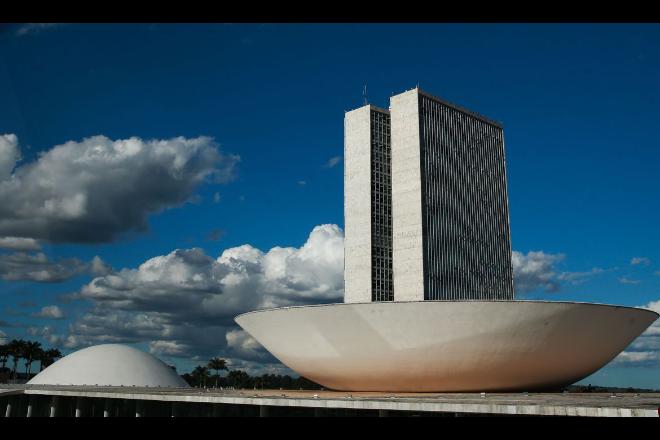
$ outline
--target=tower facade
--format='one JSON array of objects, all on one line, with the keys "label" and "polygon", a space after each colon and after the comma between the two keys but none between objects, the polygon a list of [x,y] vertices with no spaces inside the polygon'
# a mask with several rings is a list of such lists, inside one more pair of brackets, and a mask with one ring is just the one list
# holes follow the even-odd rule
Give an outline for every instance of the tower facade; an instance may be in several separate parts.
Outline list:
[{"label": "tower facade", "polygon": [[345,114],[345,302],[497,299],[514,299],[512,273],[508,202],[502,125],[416,89],[391,97],[389,112],[369,105]]},{"label": "tower facade", "polygon": [[345,117],[345,144],[344,148],[345,168],[344,188],[345,196],[345,302],[393,301],[392,240],[392,229],[391,152],[390,116],[389,111],[368,105],[347,113]]}]

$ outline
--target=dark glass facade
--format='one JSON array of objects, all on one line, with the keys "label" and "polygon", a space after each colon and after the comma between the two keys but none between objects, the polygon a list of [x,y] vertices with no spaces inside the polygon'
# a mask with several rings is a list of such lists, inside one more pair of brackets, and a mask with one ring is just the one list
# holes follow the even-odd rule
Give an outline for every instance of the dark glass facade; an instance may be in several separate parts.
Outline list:
[{"label": "dark glass facade", "polygon": [[422,200],[423,248],[424,268],[424,300],[513,299],[514,295],[512,273],[508,202],[503,137],[503,131],[500,125],[432,97],[419,93]]},{"label": "dark glass facade", "polygon": [[371,107],[371,241],[372,279],[372,301],[393,301],[392,240],[392,210],[391,171],[391,151],[390,116],[387,112]]}]

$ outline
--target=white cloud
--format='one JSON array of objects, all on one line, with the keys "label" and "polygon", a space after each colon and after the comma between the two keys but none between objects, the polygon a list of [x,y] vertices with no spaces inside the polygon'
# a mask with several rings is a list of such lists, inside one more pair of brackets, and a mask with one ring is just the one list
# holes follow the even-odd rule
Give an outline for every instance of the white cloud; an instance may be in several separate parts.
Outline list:
[{"label": "white cloud", "polygon": [[555,265],[566,257],[562,254],[547,254],[541,251],[536,252],[531,251],[526,254],[516,251],[512,251],[512,262],[515,291],[518,293],[526,293],[534,291],[538,289],[542,289],[546,292],[555,292],[559,290],[560,286],[558,275],[555,270]]},{"label": "white cloud", "polygon": [[55,333],[53,328],[51,326],[35,327],[33,326],[26,329],[27,333],[33,336],[39,336],[46,340],[48,344],[55,346],[59,348],[63,347],[66,348],[75,348],[79,346],[77,343],[76,338],[73,336],[66,337]]},{"label": "white cloud", "polygon": [[561,288],[562,283],[579,284],[583,283],[592,277],[606,271],[604,269],[595,267],[588,271],[580,271],[574,272],[560,271],[557,266],[566,259],[564,254],[549,254],[542,251],[531,251],[526,254],[516,251],[512,251],[512,260],[514,283],[516,294],[523,294],[532,292],[540,289],[547,293],[551,293],[558,292]]},{"label": "white cloud", "polygon": [[16,135],[12,134],[0,135],[0,182],[11,177],[11,173],[21,156]]},{"label": "white cloud", "polygon": [[31,238],[15,237],[0,237],[0,248],[12,250],[25,251],[31,251],[40,250],[41,246],[39,245],[38,241]]},{"label": "white cloud", "polygon": [[221,196],[219,192],[215,192],[213,198],[213,202],[217,204],[218,203],[221,201]]},{"label": "white cloud", "polygon": [[93,309],[70,326],[67,339],[69,345],[86,345],[107,342],[149,342],[151,352],[171,356],[211,356],[223,350],[228,357],[276,362],[273,358],[245,333],[237,329],[232,317],[247,311],[280,306],[340,301],[343,294],[343,233],[337,225],[322,225],[314,228],[302,247],[275,247],[265,252],[247,244],[227,249],[215,260],[199,248],[181,249],[148,260],[133,270],[127,268],[96,278],[82,288],[74,297],[91,300]]},{"label": "white cloud", "polygon": [[237,330],[231,330],[226,333],[226,337],[228,350],[232,355],[244,360],[262,361],[270,357],[260,344],[245,331],[236,329]]},{"label": "white cloud", "polygon": [[[660,367],[660,319],[657,320],[624,351],[615,358],[614,362],[624,366],[641,367]],[[660,313],[660,300],[652,301],[645,305],[639,307],[655,311],[656,313]]]},{"label": "white cloud", "polygon": [[151,214],[180,205],[191,198],[197,186],[211,178],[218,182],[232,180],[235,165],[239,160],[238,156],[223,155],[211,137],[188,138],[179,137],[163,140],[145,140],[135,137],[114,141],[104,136],[96,136],[77,141],[69,141],[44,152],[32,163],[23,164],[13,169],[16,154],[9,150],[18,143],[14,135],[4,135],[4,150],[0,174],[0,237],[21,237],[54,242],[106,242],[114,240],[119,234],[147,229],[147,218]]},{"label": "white cloud", "polygon": [[179,357],[183,357],[187,355],[190,347],[180,344],[175,341],[157,340],[149,342],[149,349],[150,353],[155,355],[159,357],[164,355],[169,356]]},{"label": "white cloud", "polygon": [[93,275],[98,276],[110,275],[113,271],[112,267],[103,261],[99,256],[94,256],[90,264],[90,270]]},{"label": "white cloud", "polygon": [[51,319],[63,319],[65,316],[61,309],[56,305],[52,305],[50,306],[45,306],[38,312],[32,315],[36,317]]},{"label": "white cloud", "polygon": [[342,157],[340,156],[337,156],[330,158],[325,165],[325,167],[329,168],[333,168],[334,167],[341,161]]},{"label": "white cloud", "polygon": [[631,265],[640,265],[649,266],[651,263],[650,259],[646,257],[633,257],[630,262]]},{"label": "white cloud", "polygon": [[0,345],[3,345],[8,343],[7,334],[0,330]]},{"label": "white cloud", "polygon": [[626,364],[629,366],[633,366],[656,365],[660,362],[660,351],[642,351],[634,352],[624,351],[618,355],[615,359],[615,363]]},{"label": "white cloud", "polygon": [[300,180],[296,183],[300,186],[304,186],[308,183],[307,182],[303,180]]}]

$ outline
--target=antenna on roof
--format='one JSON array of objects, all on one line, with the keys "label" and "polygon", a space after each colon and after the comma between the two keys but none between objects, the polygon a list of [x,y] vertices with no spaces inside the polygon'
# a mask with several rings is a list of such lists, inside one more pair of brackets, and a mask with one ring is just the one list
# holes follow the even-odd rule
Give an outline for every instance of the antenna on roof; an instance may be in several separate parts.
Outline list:
[{"label": "antenna on roof", "polygon": [[365,83],[363,90],[363,105],[367,105],[368,104],[367,91],[367,83]]}]

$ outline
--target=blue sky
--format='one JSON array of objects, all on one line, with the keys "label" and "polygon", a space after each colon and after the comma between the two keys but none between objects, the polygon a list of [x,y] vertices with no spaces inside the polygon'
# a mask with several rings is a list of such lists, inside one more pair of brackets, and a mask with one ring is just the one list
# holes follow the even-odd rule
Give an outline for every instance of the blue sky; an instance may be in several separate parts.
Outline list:
[{"label": "blue sky", "polygon": [[[541,266],[520,297],[644,306],[660,300],[660,147],[656,130],[660,119],[660,26],[652,24],[329,24],[90,25],[72,24],[55,26],[3,25],[0,37],[0,135],[14,134],[21,156],[13,172],[41,161],[55,170],[72,170],[76,156],[91,146],[84,139],[102,134],[109,143],[133,137],[149,140],[195,139],[205,135],[200,151],[220,151],[222,156],[204,163],[191,158],[188,164],[202,179],[189,178],[178,196],[145,194],[143,183],[158,178],[145,155],[145,181],[131,183],[135,197],[144,197],[144,227],[136,219],[119,219],[108,239],[95,234],[96,216],[65,235],[51,225],[47,237],[31,226],[0,231],[0,235],[15,236],[18,229],[36,240],[47,261],[46,271],[80,266],[74,273],[46,282],[5,270],[0,287],[0,336],[37,339],[69,350],[112,339],[139,344],[186,370],[211,353],[226,356],[244,368],[278,368],[273,359],[252,350],[249,341],[230,324],[206,328],[217,332],[218,346],[195,335],[193,316],[185,332],[163,318],[164,309],[150,299],[127,307],[91,294],[79,294],[95,278],[135,269],[150,258],[169,255],[176,249],[200,248],[204,256],[215,260],[225,250],[247,244],[266,253],[275,246],[301,248],[317,225],[343,225],[343,167],[340,159],[343,153],[343,112],[362,105],[362,88],[367,84],[369,102],[387,108],[390,96],[418,85],[425,90],[504,123],[513,249],[529,261],[532,250]],[[660,345],[649,335],[640,350],[650,353],[644,362],[617,360],[584,382],[660,388]],[[138,315],[153,326],[145,329],[78,325],[98,320],[99,316],[116,316],[114,324]],[[123,183],[103,179],[81,192],[103,204],[103,197]],[[25,203],[33,194],[27,185],[20,193],[0,193],[0,203]],[[53,181],[60,187],[87,185],[89,177],[69,178],[60,174]],[[34,316],[45,306],[57,306],[63,317],[58,319]],[[327,293],[308,301],[324,302],[342,293],[333,280]],[[64,160],[46,153],[73,140]],[[96,256],[113,269],[95,271],[86,266]],[[211,262],[194,267],[208,275],[216,270]],[[6,259],[19,250],[0,249]],[[115,190],[117,200],[131,194]],[[211,176],[219,168],[225,178]]]}]

